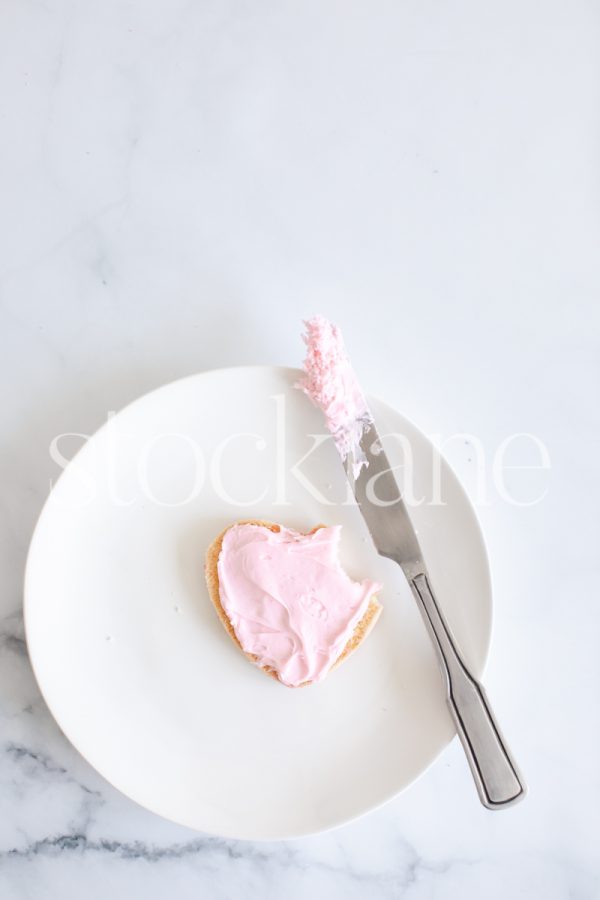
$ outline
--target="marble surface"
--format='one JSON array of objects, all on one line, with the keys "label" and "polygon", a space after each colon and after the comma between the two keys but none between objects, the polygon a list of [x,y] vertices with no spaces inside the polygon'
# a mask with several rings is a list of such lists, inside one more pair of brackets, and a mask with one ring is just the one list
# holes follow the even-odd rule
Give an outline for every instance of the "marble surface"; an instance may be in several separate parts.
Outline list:
[{"label": "marble surface", "polygon": [[[461,898],[593,898],[600,895],[598,584],[599,290],[600,12],[587,2],[432,3],[285,2],[7,0],[0,10],[0,290],[1,380],[0,829],[0,894],[3,900],[161,898]],[[495,631],[485,682],[531,787],[525,804],[494,815],[479,807],[457,740],[419,782],[381,810],[334,832],[293,842],[252,845],[191,833],[139,809],[104,782],[70,746],[45,708],[28,663],[21,616],[23,568],[32,527],[57,470],[47,450],[56,433],[94,431],[112,410],[165,381],[205,368],[250,362],[297,364],[299,319],[319,309],[338,321],[361,362],[367,389],[385,398],[440,440],[470,432],[484,445],[486,498],[474,478],[471,446],[454,438],[445,451],[474,499],[488,540],[495,590]],[[507,435],[531,432],[548,447],[550,469],[511,470],[505,485],[523,505],[507,501],[494,484],[492,458]],[[537,464],[527,439],[510,447],[512,465]]]}]

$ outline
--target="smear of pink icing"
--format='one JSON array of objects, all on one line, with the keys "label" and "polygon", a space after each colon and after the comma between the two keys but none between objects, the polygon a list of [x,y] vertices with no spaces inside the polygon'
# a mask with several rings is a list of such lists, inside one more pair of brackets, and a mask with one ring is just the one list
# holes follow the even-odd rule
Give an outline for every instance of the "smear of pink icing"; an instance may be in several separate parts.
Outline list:
[{"label": "smear of pink icing", "polygon": [[305,392],[314,404],[323,411],[328,429],[332,433],[338,450],[344,461],[351,455],[354,476],[357,477],[363,465],[367,464],[360,443],[365,429],[372,421],[366,401],[351,366],[339,328],[321,315],[305,320],[306,334],[302,337],[308,348],[304,365],[304,374],[296,386]]},{"label": "smear of pink icing", "polygon": [[244,651],[256,656],[258,665],[273,667],[284,684],[291,686],[321,681],[341,654],[355,627],[364,614],[371,598],[382,586],[370,579],[355,583],[342,569],[337,558],[341,526],[325,527],[307,535],[282,527],[278,533],[252,523],[232,526],[225,534],[218,562],[220,599]]}]

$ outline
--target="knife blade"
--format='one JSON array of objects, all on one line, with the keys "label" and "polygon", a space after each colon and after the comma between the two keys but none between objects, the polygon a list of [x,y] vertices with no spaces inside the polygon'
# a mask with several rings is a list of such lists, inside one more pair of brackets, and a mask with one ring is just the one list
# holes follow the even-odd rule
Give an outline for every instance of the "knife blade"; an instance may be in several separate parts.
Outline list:
[{"label": "knife blade", "polygon": [[517,803],[526,795],[527,788],[497,723],[484,688],[470,670],[460,651],[441,607],[436,598],[419,541],[391,465],[370,413],[365,419],[359,447],[342,459],[358,505],[378,553],[392,560],[402,568],[416,600],[435,648],[445,683],[447,703],[470,766],[480,799],[484,806],[492,810],[502,809]]}]

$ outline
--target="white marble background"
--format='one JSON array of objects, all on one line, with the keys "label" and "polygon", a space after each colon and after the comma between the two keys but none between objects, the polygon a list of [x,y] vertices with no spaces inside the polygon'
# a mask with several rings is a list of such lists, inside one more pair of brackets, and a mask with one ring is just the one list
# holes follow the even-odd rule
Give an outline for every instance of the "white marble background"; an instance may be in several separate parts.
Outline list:
[{"label": "white marble background", "polygon": [[[580,900],[599,896],[599,594],[598,531],[600,208],[600,7],[585,0],[537,2],[264,0],[5,0],[0,6],[1,571],[0,640],[0,896],[5,900],[131,900],[135,898],[351,898]],[[490,456],[506,434],[534,432],[549,446],[552,470],[515,474],[509,486],[524,500],[548,488],[544,501],[528,508],[507,504],[494,491],[479,510],[491,553],[496,598],[495,633],[485,682],[531,786],[526,803],[494,815],[479,807],[457,741],[422,780],[382,810],[335,832],[295,842],[255,845],[214,839],[178,828],[135,806],[106,784],[69,746],[43,704],[28,664],[21,619],[22,572],[31,530],[56,470],[48,455],[49,440],[60,431],[93,431],[111,410],[169,379],[209,367],[250,362],[296,364],[300,358],[299,319],[318,309],[341,323],[370,390],[394,403],[430,433],[474,432]],[[468,447],[458,440],[447,451],[469,490],[475,494]],[[523,446],[512,461],[528,462]]]}]

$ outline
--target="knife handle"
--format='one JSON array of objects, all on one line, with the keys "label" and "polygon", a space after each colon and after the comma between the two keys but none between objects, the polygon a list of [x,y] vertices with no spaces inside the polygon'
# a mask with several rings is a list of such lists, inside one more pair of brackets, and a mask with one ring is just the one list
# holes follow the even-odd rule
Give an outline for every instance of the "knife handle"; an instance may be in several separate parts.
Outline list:
[{"label": "knife handle", "polygon": [[411,586],[422,611],[439,657],[447,688],[447,701],[470,766],[481,801],[489,809],[500,809],[516,803],[525,796],[527,789],[501,733],[482,685],[469,671],[459,652],[449,627],[437,602],[425,574],[419,574],[411,579]]}]

